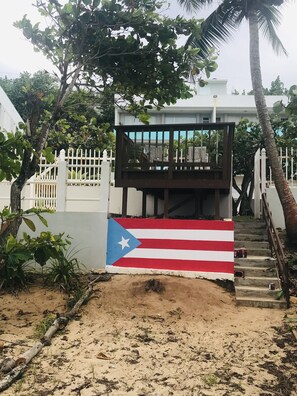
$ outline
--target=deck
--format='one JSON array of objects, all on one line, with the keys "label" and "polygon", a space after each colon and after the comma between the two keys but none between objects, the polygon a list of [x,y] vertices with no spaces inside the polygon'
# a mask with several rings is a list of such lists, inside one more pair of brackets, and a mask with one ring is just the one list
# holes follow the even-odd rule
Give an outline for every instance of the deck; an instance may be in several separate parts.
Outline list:
[{"label": "deck", "polygon": [[[125,202],[125,192],[128,187],[133,187],[144,192],[163,197],[164,201],[169,193],[178,194],[185,191],[192,191],[197,197],[200,193],[212,191],[218,197],[221,192],[227,193],[230,189],[232,173],[232,148],[235,123],[210,123],[206,124],[151,125],[147,126],[141,125],[137,126],[125,125],[116,127],[116,159],[115,180],[116,186],[124,188],[124,200]],[[124,212],[127,204],[123,201],[123,208]],[[218,207],[215,212],[218,214]]]}]

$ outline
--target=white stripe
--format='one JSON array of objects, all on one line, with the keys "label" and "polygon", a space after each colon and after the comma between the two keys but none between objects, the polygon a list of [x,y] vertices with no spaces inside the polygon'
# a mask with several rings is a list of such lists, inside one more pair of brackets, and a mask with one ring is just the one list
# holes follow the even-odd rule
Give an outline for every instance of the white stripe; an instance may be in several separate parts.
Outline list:
[{"label": "white stripe", "polygon": [[213,241],[234,241],[234,231],[218,230],[201,230],[169,229],[128,229],[127,231],[131,233],[135,238],[140,239],[161,239],[184,240],[190,240]]},{"label": "white stripe", "polygon": [[167,249],[145,249],[147,248],[139,249],[136,248],[128,253],[122,258],[142,258],[163,259],[184,260],[207,261],[230,262],[234,262],[234,252],[218,251],[181,250]]}]

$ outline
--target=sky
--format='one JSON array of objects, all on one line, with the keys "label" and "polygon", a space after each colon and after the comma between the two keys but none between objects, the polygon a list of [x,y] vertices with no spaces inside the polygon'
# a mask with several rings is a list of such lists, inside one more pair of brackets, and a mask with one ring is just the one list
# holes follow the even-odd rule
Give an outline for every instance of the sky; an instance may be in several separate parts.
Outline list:
[{"label": "sky", "polygon": [[[33,73],[42,69],[53,71],[51,63],[40,53],[34,52],[32,45],[24,38],[21,32],[13,26],[14,22],[21,19],[25,13],[34,23],[38,22],[41,18],[33,4],[35,0],[10,0],[2,4],[0,18],[0,77],[17,78],[20,72],[26,71]],[[287,0],[281,9],[282,13],[282,23],[278,30],[278,34],[288,52],[288,56],[276,56],[266,39],[261,38],[261,62],[264,87],[270,87],[271,82],[279,75],[287,88],[297,83],[297,47],[296,43],[297,33],[297,1]],[[229,43],[221,46],[217,61],[218,69],[211,74],[211,78],[224,79],[228,80],[228,92],[236,89],[241,92],[251,90],[251,83],[249,66],[248,43],[248,25],[244,24]],[[171,4],[165,13],[173,17],[177,14],[191,16],[190,14],[186,14],[184,10],[177,6],[176,0],[170,0]],[[207,8],[194,15],[198,18],[206,17],[211,9]],[[219,5],[219,0],[214,2]]]}]

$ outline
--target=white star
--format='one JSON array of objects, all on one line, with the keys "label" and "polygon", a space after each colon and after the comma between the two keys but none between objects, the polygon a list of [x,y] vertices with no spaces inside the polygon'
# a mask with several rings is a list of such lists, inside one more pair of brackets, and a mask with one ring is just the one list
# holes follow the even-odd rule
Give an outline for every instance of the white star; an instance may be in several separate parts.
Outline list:
[{"label": "white star", "polygon": [[130,248],[128,247],[130,247],[128,243],[130,239],[124,239],[123,235],[122,238],[123,239],[119,242],[117,243],[121,245],[122,249],[122,250],[126,247]]}]

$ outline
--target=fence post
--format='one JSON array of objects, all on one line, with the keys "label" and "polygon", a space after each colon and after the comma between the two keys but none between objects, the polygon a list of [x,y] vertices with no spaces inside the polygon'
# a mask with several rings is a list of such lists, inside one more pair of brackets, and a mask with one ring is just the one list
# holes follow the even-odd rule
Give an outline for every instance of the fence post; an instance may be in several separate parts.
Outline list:
[{"label": "fence post", "polygon": [[108,216],[109,210],[110,187],[110,183],[111,169],[110,162],[107,161],[107,152],[108,151],[104,150],[103,155],[103,159],[101,165],[100,183],[99,194],[99,212],[103,212],[107,214]]},{"label": "fence post", "polygon": [[[34,208],[35,206],[36,187],[35,180],[36,182],[36,174],[35,174],[29,179],[28,183],[30,183],[29,186],[29,196],[28,207],[30,208]],[[27,208],[23,207],[21,208],[24,210]],[[23,205],[23,202],[22,203]]]},{"label": "fence post", "polygon": [[65,160],[65,151],[63,148],[60,153],[57,165],[58,166],[57,179],[57,185],[56,200],[57,198],[56,207],[56,211],[59,212],[65,212],[66,206],[66,202],[67,180],[67,164]]},{"label": "fence post", "polygon": [[261,194],[266,193],[266,150],[263,148],[261,151]]},{"label": "fence post", "polygon": [[110,188],[111,164],[107,160],[107,152],[108,151],[104,150],[103,155],[103,159],[101,163],[100,183],[99,192],[99,211],[103,217],[103,226],[101,230],[102,231],[100,236],[101,242],[101,246],[104,246],[104,249],[100,249],[99,255],[98,256],[99,270],[105,270],[106,266],[107,236],[108,238],[108,218],[109,210]]},{"label": "fence post", "polygon": [[254,157],[254,217],[256,218],[260,218],[260,194],[261,196],[260,189],[260,149],[258,149]]}]

